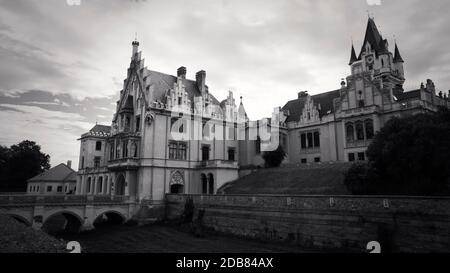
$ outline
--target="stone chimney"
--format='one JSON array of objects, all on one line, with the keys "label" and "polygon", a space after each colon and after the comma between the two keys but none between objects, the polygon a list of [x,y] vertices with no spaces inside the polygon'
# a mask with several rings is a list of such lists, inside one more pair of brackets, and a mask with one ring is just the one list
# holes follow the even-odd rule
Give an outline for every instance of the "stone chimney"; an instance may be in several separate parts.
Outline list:
[{"label": "stone chimney", "polygon": [[187,73],[186,67],[182,66],[178,68],[177,71],[177,77],[184,79],[186,79],[186,71]]},{"label": "stone chimney", "polygon": [[73,161],[69,160],[67,161],[67,165],[70,169],[71,168],[72,162]]},{"label": "stone chimney", "polygon": [[302,91],[298,93],[298,97],[299,99],[308,95],[308,91]]},{"label": "stone chimney", "polygon": [[196,82],[198,87],[202,94],[204,94],[206,91],[206,86],[205,88],[206,82],[206,72],[203,70],[202,70],[196,73]]}]

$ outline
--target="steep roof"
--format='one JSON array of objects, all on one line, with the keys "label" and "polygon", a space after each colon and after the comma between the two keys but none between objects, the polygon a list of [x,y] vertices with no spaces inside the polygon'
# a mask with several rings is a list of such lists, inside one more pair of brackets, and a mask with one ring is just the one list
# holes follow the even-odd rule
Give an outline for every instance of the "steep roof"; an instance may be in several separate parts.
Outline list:
[{"label": "steep roof", "polygon": [[353,45],[352,43],[351,54],[351,59],[350,57],[349,65],[350,65],[357,61],[359,59],[356,57],[356,53]]},{"label": "steep roof", "polygon": [[[177,76],[170,75],[155,71],[151,70],[147,70],[150,81],[150,85],[153,90],[154,98],[156,100],[163,102],[167,91],[173,88],[174,85],[177,81]],[[193,102],[195,97],[201,96],[201,92],[198,87],[196,81],[191,80],[187,79],[180,79],[185,87],[186,92],[188,93],[189,99]],[[212,95],[211,95],[214,104],[219,104],[219,101]]]},{"label": "steep roof", "polygon": [[76,172],[65,164],[63,163],[62,163],[28,180],[28,182],[43,182],[41,181],[48,182],[76,182]]},{"label": "steep roof", "polygon": [[388,40],[384,40],[379,31],[373,19],[369,17],[367,26],[364,40],[358,59],[361,59],[361,56],[367,42],[369,42],[373,50],[375,50],[376,54],[382,53],[388,51],[386,47],[386,41]]},{"label": "steep roof", "polygon": [[[315,104],[317,107],[320,103],[320,108],[319,113],[320,117],[324,116],[334,111],[333,103],[334,99],[340,97],[340,89],[331,91],[311,96]],[[303,111],[305,104],[307,96],[304,96],[294,100],[289,101],[282,109],[283,111],[287,110],[289,111],[289,115],[286,122],[298,122]]]},{"label": "steep roof", "polygon": [[393,58],[394,63],[403,62],[404,62],[404,61],[401,56],[398,48],[397,44],[395,44],[395,51],[394,60]]}]

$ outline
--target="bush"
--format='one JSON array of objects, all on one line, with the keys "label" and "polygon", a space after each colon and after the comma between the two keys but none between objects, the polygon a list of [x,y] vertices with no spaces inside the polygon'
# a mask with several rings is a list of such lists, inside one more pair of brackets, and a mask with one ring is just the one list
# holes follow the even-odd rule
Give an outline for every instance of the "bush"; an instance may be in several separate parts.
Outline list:
[{"label": "bush", "polygon": [[367,163],[355,163],[349,168],[345,174],[344,184],[351,193],[355,195],[371,195],[377,193],[376,180],[375,174],[371,166]]},{"label": "bush", "polygon": [[283,161],[286,156],[286,154],[282,147],[281,146],[277,146],[279,147],[276,150],[272,151],[264,152],[262,156],[265,162],[265,166],[266,168],[270,168],[279,167]]}]

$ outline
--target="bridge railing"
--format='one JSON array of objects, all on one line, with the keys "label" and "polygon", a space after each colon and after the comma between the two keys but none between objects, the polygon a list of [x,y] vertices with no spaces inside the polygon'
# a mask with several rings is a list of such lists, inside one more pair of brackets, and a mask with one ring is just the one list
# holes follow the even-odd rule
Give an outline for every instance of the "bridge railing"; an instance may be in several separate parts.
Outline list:
[{"label": "bridge railing", "polygon": [[125,203],[131,200],[128,196],[112,196],[82,195],[60,195],[56,196],[48,195],[44,196],[22,195],[0,195],[0,205],[10,205],[33,204],[85,204],[108,203]]}]

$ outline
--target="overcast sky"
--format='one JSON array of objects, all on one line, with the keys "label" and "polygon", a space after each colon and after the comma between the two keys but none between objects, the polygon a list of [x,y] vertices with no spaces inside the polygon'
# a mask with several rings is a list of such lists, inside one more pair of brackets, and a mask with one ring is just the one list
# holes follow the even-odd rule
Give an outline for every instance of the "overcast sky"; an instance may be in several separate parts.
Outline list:
[{"label": "overcast sky", "polygon": [[348,63],[352,38],[359,54],[367,22],[367,10],[372,14],[383,36],[388,39],[393,50],[395,34],[405,65],[407,90],[419,87],[420,83],[428,78],[432,78],[439,90],[450,90],[450,16],[450,0],[381,0],[381,5],[376,5],[380,0],[171,0],[150,1],[124,0],[81,0],[81,6],[71,6],[67,4],[76,0],[0,0],[0,121],[0,145],[11,145],[25,139],[36,140],[51,157],[52,166],[71,159],[78,166],[79,143],[76,139],[98,122],[109,125],[131,56],[131,43],[137,33],[148,68],[174,75],[178,66],[187,66],[187,78],[195,78],[195,71],[206,70],[209,89],[219,100],[225,99],[228,91],[235,91],[235,97],[243,96],[246,109],[251,119],[269,116],[274,106],[282,106],[289,100],[296,98],[298,91],[308,90],[311,95],[339,88],[341,79],[349,74]]}]

